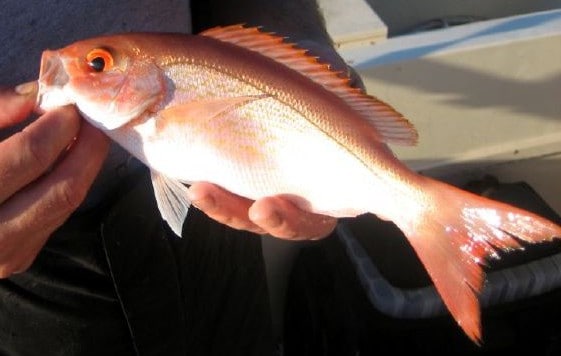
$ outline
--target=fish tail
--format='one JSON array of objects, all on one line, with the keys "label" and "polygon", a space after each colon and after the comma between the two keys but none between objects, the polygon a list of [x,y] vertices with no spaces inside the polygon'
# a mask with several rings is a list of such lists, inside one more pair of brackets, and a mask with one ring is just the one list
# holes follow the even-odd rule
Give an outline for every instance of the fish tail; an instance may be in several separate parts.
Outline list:
[{"label": "fish tail", "polygon": [[556,237],[561,237],[561,227],[537,215],[510,205],[488,199],[433,180],[427,180],[420,196],[408,217],[396,222],[407,237],[434,283],[445,304],[454,318],[470,339],[479,345],[481,341],[481,326],[478,296],[482,289],[484,280],[483,266],[487,257],[498,257],[497,252],[501,250],[518,249],[522,248],[520,241],[533,243],[551,240]]}]

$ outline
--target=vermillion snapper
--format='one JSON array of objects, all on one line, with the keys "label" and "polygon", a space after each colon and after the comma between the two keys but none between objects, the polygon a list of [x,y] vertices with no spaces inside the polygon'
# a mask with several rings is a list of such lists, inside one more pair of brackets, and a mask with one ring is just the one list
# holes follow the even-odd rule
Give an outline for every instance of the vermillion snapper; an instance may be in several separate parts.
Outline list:
[{"label": "vermillion snapper", "polygon": [[173,34],[124,34],[84,40],[59,50],[44,52],[41,63],[39,104],[44,109],[71,103],[76,105],[85,118],[150,167],[159,210],[174,232],[179,235],[190,204],[185,183],[204,181],[215,183],[234,193],[253,199],[282,194],[302,209],[337,217],[350,217],[369,212],[394,222],[405,234],[427,270],[450,312],[469,337],[477,343],[481,340],[480,316],[477,295],[482,289],[484,278],[481,265],[488,256],[497,257],[497,250],[520,248],[518,241],[539,242],[561,236],[560,227],[536,215],[508,205],[483,198],[415,173],[394,157],[387,144],[414,145],[418,136],[412,125],[390,106],[349,86],[349,81],[280,37],[242,26],[210,29],[198,36]]}]

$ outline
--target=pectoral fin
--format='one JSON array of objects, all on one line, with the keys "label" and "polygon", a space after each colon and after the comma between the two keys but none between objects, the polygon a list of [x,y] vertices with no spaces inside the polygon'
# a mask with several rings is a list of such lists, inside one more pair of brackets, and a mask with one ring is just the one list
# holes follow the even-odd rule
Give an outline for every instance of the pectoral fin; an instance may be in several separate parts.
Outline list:
[{"label": "pectoral fin", "polygon": [[184,103],[171,106],[163,110],[159,113],[160,119],[158,122],[161,125],[168,125],[174,122],[179,123],[185,120],[198,120],[207,121],[215,117],[226,113],[250,102],[268,97],[267,95],[248,95],[250,96],[228,97],[213,98],[205,99],[195,100]]},{"label": "pectoral fin", "polygon": [[177,236],[181,237],[183,224],[188,212],[191,203],[188,196],[188,189],[181,182],[167,177],[155,171],[151,171],[151,177],[158,208],[162,217],[169,225],[173,231]]}]

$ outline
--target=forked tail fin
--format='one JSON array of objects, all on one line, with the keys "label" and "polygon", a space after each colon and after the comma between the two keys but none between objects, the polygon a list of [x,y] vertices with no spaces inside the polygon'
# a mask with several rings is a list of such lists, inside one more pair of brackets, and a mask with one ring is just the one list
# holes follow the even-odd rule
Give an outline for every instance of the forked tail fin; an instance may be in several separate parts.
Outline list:
[{"label": "forked tail fin", "polygon": [[556,237],[561,237],[561,227],[535,214],[512,206],[475,195],[437,181],[427,180],[416,216],[411,216],[409,221],[396,222],[405,234],[428,272],[449,311],[466,334],[475,342],[479,344],[481,340],[480,314],[478,296],[483,286],[484,276],[482,266],[488,256],[497,257],[497,250],[521,249],[520,240],[532,243],[551,240]]}]

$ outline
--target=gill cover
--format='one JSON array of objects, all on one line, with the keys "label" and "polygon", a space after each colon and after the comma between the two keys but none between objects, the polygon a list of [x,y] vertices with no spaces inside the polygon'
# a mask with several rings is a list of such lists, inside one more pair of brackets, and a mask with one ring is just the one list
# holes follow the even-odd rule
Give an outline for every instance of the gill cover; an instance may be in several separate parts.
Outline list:
[{"label": "gill cover", "polygon": [[78,43],[56,51],[45,51],[42,57],[39,84],[39,95],[38,104],[41,109],[48,110],[54,107],[69,104],[75,104],[79,110],[93,125],[104,130],[113,130],[140,116],[156,104],[163,97],[165,89],[165,81],[162,71],[148,59],[137,59],[122,53],[118,55],[107,49],[96,47],[87,47],[83,44]]}]

